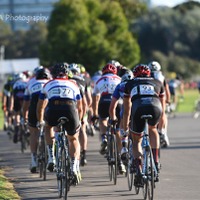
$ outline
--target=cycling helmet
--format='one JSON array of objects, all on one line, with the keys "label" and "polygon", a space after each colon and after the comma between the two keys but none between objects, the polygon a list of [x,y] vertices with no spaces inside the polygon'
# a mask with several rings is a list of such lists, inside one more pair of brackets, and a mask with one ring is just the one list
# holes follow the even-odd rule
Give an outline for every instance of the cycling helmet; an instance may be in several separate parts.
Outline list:
[{"label": "cycling helmet", "polygon": [[39,69],[36,73],[36,79],[50,79],[51,76],[49,70],[45,68],[43,68]]},{"label": "cycling helmet", "polygon": [[102,72],[102,74],[110,73],[114,74],[117,74],[117,67],[116,69],[115,65],[111,64],[107,64],[103,67]]},{"label": "cycling helmet", "polygon": [[157,61],[153,61],[148,64],[148,65],[151,71],[160,71],[161,70],[161,66]]},{"label": "cycling helmet", "polygon": [[128,69],[124,69],[124,73],[121,77],[121,81],[123,81],[121,82],[133,79],[133,72],[132,71]]},{"label": "cycling helmet", "polygon": [[101,76],[102,75],[102,71],[100,70],[99,70],[95,72],[94,75],[95,76]]},{"label": "cycling helmet", "polygon": [[122,66],[121,65],[118,61],[114,60],[110,60],[108,63],[108,64],[112,64],[116,67]]},{"label": "cycling helmet", "polygon": [[25,81],[26,79],[26,75],[25,74],[21,72],[22,73],[17,73],[14,75],[14,79],[15,81],[20,80]]},{"label": "cycling helmet", "polygon": [[71,73],[76,73],[80,74],[81,71],[79,65],[75,63],[71,63],[68,68],[73,72]]},{"label": "cycling helmet", "polygon": [[141,77],[150,76],[151,72],[149,66],[144,64],[138,64],[133,70],[134,77]]},{"label": "cycling helmet", "polygon": [[34,67],[33,74],[36,75],[36,72],[44,67],[42,66],[37,66],[35,69]]},{"label": "cycling helmet", "polygon": [[52,74],[54,78],[59,77],[61,77],[66,76],[71,77],[71,71],[69,70],[67,65],[65,64],[67,63],[58,63],[54,65],[52,69]]}]

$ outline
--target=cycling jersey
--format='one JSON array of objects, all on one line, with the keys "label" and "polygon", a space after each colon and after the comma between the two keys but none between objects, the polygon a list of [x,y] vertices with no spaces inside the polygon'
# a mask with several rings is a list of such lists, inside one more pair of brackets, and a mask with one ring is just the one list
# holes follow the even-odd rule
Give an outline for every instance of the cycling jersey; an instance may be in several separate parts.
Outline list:
[{"label": "cycling jersey", "polygon": [[[109,74],[102,75],[100,79],[98,80],[97,81],[94,87],[93,94],[94,95],[101,95],[98,107],[98,112],[99,116],[101,119],[105,119],[105,118],[109,117],[109,109],[112,98],[113,93],[117,85],[121,82],[121,78],[119,76],[112,74],[109,73]],[[119,114],[120,108],[117,108],[119,110],[117,111]]]},{"label": "cycling jersey", "polygon": [[71,80],[61,79],[55,79],[46,83],[43,88],[40,94],[40,99],[46,99],[46,97],[49,101],[54,100],[58,100],[67,99],[75,101],[81,99],[80,91],[75,81]]},{"label": "cycling jersey", "polygon": [[62,79],[54,79],[46,83],[43,88],[40,94],[39,98],[44,100],[45,99],[49,99],[48,104],[46,110],[45,108],[44,118],[47,123],[51,126],[56,126],[60,117],[67,117],[68,121],[65,125],[65,129],[67,130],[68,134],[73,135],[77,132],[80,127],[80,122],[78,112],[76,108],[76,101],[81,99],[80,89],[74,80]]},{"label": "cycling jersey", "polygon": [[115,75],[109,73],[109,74],[102,75],[101,78],[98,79],[94,87],[93,94],[96,95],[100,94],[101,96],[113,94],[114,91],[116,86],[120,83],[121,79],[119,76]]},{"label": "cycling jersey", "polygon": [[30,79],[28,83],[27,83],[28,85],[24,93],[24,100],[26,101],[30,101],[30,103],[28,115],[28,121],[30,126],[35,127],[36,127],[37,121],[37,117],[36,113],[37,103],[38,101],[39,95],[45,83],[46,83],[50,80],[44,79],[36,80],[35,77],[34,79]]},{"label": "cycling jersey", "polygon": [[14,104],[14,108],[13,108],[16,112],[21,110],[23,100],[24,96],[24,92],[27,86],[27,82],[20,80],[19,80],[15,82],[13,86],[13,90]]},{"label": "cycling jersey", "polygon": [[129,97],[130,97],[132,102],[131,115],[131,121],[130,126],[131,130],[135,132],[136,133],[141,133],[144,129],[145,122],[144,121],[141,117],[143,115],[149,115],[149,114],[153,116],[153,118],[149,120],[149,124],[153,126],[157,124],[159,120],[162,113],[162,106],[159,97],[163,98],[164,94],[164,88],[163,84],[159,81],[150,77],[139,77],[128,81],[126,85],[125,84],[124,94],[124,98]]}]

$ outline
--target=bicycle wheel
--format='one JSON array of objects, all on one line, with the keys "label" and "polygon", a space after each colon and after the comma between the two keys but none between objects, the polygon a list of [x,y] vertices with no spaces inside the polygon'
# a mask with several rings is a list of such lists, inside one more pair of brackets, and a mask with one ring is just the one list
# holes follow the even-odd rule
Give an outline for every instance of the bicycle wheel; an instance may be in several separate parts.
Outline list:
[{"label": "bicycle wheel", "polygon": [[41,171],[43,178],[44,182],[46,179],[46,172],[47,158],[47,150],[44,136],[42,136],[41,141],[41,152],[42,158],[41,162],[42,166]]},{"label": "bicycle wheel", "polygon": [[69,196],[67,196],[70,189],[70,164],[69,160],[68,155],[64,149],[63,148],[62,155],[62,163],[63,179],[62,189],[63,191],[63,200],[67,200],[67,197]]},{"label": "bicycle wheel", "polygon": [[58,193],[58,197],[61,198],[63,194],[63,173],[62,168],[63,170],[62,163],[62,147],[58,146],[60,145],[58,143],[56,146],[56,166],[57,172],[56,170],[57,180],[57,185]]},{"label": "bicycle wheel", "polygon": [[154,181],[154,172],[153,165],[154,167],[153,162],[154,162],[153,159],[152,151],[149,149],[150,150],[145,153],[145,160],[144,158],[145,164],[145,174],[144,172],[145,176],[144,183],[143,193],[144,199],[153,200],[155,184]]},{"label": "bicycle wheel", "polygon": [[112,171],[111,169],[113,180],[115,186],[117,182],[117,175],[118,171],[117,162],[117,148],[116,141],[116,137],[113,133],[111,136],[111,150],[110,148],[111,152],[111,167]]},{"label": "bicycle wheel", "polygon": [[132,145],[132,141],[129,137],[128,144],[129,157],[128,162],[126,166],[127,179],[128,183],[128,188],[130,192],[132,190],[133,182],[133,168],[132,163],[133,165],[133,160]]},{"label": "bicycle wheel", "polygon": [[24,131],[21,126],[20,127],[20,137],[21,147],[21,151],[23,154],[26,148],[25,137],[25,135]]}]

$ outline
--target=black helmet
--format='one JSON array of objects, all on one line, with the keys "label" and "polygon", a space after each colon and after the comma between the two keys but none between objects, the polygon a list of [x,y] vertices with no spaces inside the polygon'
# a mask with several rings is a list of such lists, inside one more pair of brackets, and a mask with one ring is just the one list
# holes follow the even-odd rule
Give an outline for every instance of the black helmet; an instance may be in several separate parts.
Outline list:
[{"label": "black helmet", "polygon": [[71,72],[70,71],[68,68],[68,65],[65,63],[58,63],[54,65],[52,69],[52,74],[54,78],[58,77],[58,76],[62,77],[63,76],[69,76]]},{"label": "black helmet", "polygon": [[43,68],[39,69],[36,73],[36,79],[50,79],[51,76],[49,70],[45,68]]}]

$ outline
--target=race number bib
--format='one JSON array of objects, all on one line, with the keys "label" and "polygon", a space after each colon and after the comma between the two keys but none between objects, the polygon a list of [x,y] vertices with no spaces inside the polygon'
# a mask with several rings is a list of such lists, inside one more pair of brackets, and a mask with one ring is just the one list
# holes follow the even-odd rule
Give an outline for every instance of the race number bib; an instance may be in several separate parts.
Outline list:
[{"label": "race number bib", "polygon": [[155,94],[154,87],[151,85],[139,85],[140,94],[143,95],[154,95]]}]

